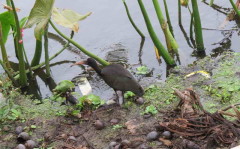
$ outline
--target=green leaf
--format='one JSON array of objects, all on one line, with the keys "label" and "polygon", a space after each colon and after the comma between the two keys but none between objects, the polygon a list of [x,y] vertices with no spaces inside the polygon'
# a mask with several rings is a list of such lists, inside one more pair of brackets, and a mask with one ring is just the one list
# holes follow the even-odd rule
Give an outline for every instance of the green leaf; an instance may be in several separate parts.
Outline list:
[{"label": "green leaf", "polygon": [[6,43],[10,29],[11,25],[13,25],[14,27],[15,23],[14,17],[13,14],[9,11],[7,11],[0,14],[0,19],[2,26],[2,30],[3,34],[2,37],[3,35],[2,39],[3,37],[3,42]]},{"label": "green leaf", "polygon": [[20,28],[24,28],[23,27],[28,19],[28,17],[26,17],[22,18],[19,22],[20,26]]},{"label": "green leaf", "polygon": [[24,28],[30,28],[34,25],[36,24],[35,31],[34,30],[35,37],[37,40],[41,40],[43,38],[41,38],[44,32],[44,28],[45,28],[51,16],[54,3],[54,0],[36,0],[35,4],[30,13],[29,18]]},{"label": "green leaf", "polygon": [[74,83],[70,82],[72,81],[66,80],[61,81],[58,85],[57,85],[53,91],[59,93],[64,93],[68,91],[69,90],[70,90],[75,87]]},{"label": "green leaf", "polygon": [[137,74],[139,74],[144,75],[149,73],[149,69],[145,66],[141,66],[137,68]]},{"label": "green leaf", "polygon": [[148,113],[153,114],[153,115],[158,113],[158,112],[155,106],[151,105],[149,106],[147,106],[144,113]]},{"label": "green leaf", "polygon": [[133,92],[129,91],[128,91],[124,93],[124,98],[128,98],[136,96],[135,95]]},{"label": "green leaf", "polygon": [[35,125],[31,125],[30,128],[35,129],[38,127]]},{"label": "green leaf", "polygon": [[71,10],[65,9],[61,11],[59,11],[59,9],[54,7],[53,10],[53,15],[52,15],[54,22],[55,22],[60,25],[64,27],[72,29],[74,32],[78,32],[79,28],[79,26],[78,21],[83,20],[89,16],[90,14],[91,16],[91,12],[88,13],[84,15],[79,14]]}]

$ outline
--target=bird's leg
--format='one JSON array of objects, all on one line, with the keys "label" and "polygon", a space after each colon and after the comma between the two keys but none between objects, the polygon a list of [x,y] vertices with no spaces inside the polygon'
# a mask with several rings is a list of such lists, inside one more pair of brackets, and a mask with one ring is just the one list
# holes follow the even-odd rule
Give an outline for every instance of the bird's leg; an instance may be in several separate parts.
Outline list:
[{"label": "bird's leg", "polygon": [[116,97],[115,101],[118,102],[119,102],[119,97],[117,92],[118,91],[114,89],[116,96]]},{"label": "bird's leg", "polygon": [[119,97],[121,98],[118,98],[119,103],[121,106],[124,102],[124,95],[123,97],[124,92],[122,91],[120,91],[121,93]]}]

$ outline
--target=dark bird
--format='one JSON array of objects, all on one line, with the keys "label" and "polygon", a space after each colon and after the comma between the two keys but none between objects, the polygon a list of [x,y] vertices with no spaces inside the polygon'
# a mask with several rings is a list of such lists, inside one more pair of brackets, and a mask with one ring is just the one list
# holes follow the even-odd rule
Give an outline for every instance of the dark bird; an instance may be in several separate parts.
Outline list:
[{"label": "dark bird", "polygon": [[132,74],[121,65],[119,64],[111,64],[102,68],[102,69],[98,66],[96,61],[94,59],[90,58],[89,58],[85,61],[78,62],[72,65],[80,65],[85,64],[91,66],[104,81],[115,91],[118,99],[119,101],[119,99],[118,95],[116,91],[122,91],[122,95],[124,95],[124,92],[127,91],[131,91],[137,95],[138,96],[143,96],[144,92],[143,88],[141,86],[132,75]]}]

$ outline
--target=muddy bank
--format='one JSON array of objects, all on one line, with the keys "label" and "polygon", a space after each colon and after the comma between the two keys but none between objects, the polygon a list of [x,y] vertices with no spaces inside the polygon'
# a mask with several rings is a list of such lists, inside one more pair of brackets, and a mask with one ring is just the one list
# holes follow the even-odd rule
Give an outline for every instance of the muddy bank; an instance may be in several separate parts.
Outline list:
[{"label": "muddy bank", "polygon": [[[20,143],[26,143],[17,141],[17,134],[16,129],[19,125],[23,128],[22,132],[26,132],[30,135],[30,139],[36,142],[36,146],[40,148],[54,148],[58,149],[65,148],[81,149],[92,148],[98,149],[117,148],[141,148],[164,149],[173,148],[165,142],[169,141],[172,142],[172,139],[164,137],[163,131],[158,129],[159,123],[172,116],[171,111],[176,108],[179,99],[174,93],[173,88],[181,90],[191,87],[200,96],[200,100],[206,110],[210,112],[214,112],[219,109],[238,102],[240,95],[240,69],[239,65],[240,61],[240,53],[226,53],[214,59],[207,57],[187,67],[178,67],[170,71],[172,73],[164,83],[149,84],[145,89],[145,103],[141,105],[136,104],[132,99],[127,100],[126,104],[122,107],[114,105],[103,106],[94,111],[86,111],[77,116],[72,116],[73,107],[64,105],[61,106],[60,103],[53,102],[47,99],[40,103],[37,101],[30,101],[29,97],[21,96],[10,86],[5,86],[6,83],[1,86],[1,90],[5,97],[9,101],[5,107],[13,109],[5,115],[0,113],[2,117],[0,127],[0,149],[14,148]],[[145,114],[147,106],[153,106],[157,109],[157,114]],[[100,131],[96,129],[96,120],[100,120],[104,126]],[[186,75],[199,70],[203,70],[207,72],[194,74],[188,77]],[[179,137],[172,132],[173,138]],[[153,133],[157,133],[155,139]],[[165,138],[165,140],[159,139],[160,138]],[[237,139],[235,144],[237,146]]]}]

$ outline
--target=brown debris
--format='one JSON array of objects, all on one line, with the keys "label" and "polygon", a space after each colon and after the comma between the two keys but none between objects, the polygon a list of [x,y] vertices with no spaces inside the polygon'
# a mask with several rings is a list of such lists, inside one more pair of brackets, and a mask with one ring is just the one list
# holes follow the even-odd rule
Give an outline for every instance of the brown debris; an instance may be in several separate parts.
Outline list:
[{"label": "brown debris", "polygon": [[185,138],[185,142],[175,144],[173,143],[174,148],[179,149],[183,148],[189,145],[196,147],[201,146],[200,148],[207,148],[205,144],[216,144],[225,146],[229,146],[239,140],[240,136],[240,124],[235,122],[230,121],[224,118],[223,114],[226,114],[226,111],[232,108],[235,111],[236,115],[230,114],[235,117],[237,117],[240,121],[240,113],[234,105],[231,106],[222,110],[217,111],[212,114],[204,110],[203,106],[200,102],[199,96],[190,88],[189,88],[182,92],[175,89],[175,93],[180,99],[178,106],[179,109],[176,114],[177,116],[171,118],[167,118],[164,122],[160,122],[160,126],[165,128],[165,129]]}]

